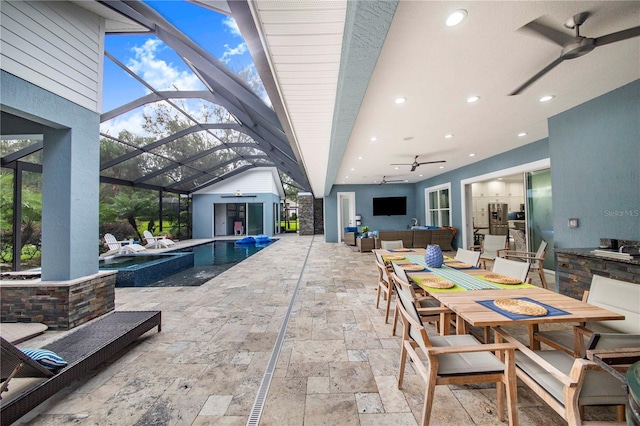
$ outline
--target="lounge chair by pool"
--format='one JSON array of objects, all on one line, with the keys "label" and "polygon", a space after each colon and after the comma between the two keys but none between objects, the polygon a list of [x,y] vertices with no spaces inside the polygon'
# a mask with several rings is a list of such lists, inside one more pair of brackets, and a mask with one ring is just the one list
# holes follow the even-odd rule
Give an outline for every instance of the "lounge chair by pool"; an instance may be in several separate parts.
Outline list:
[{"label": "lounge chair by pool", "polygon": [[142,232],[147,243],[145,247],[150,248],[166,248],[177,245],[176,243],[170,239],[165,236],[154,236],[150,231],[146,230]]},{"label": "lounge chair by pool", "polygon": [[137,253],[141,252],[146,251],[145,247],[128,240],[126,241],[118,241],[114,235],[107,232],[104,236],[105,243],[109,248],[109,253],[113,254],[132,253]]},{"label": "lounge chair by pool", "polygon": [[0,359],[3,383],[14,371],[13,377],[42,377],[43,380],[26,389],[11,393],[10,389],[0,402],[0,422],[2,426],[11,424],[75,380],[86,376],[88,372],[110,359],[145,333],[155,327],[161,330],[161,311],[117,311],[105,315],[84,326],[79,327],[62,338],[42,348],[54,352],[66,361],[67,365],[56,371],[51,371],[32,360],[21,351],[6,340],[2,338],[2,351]]}]

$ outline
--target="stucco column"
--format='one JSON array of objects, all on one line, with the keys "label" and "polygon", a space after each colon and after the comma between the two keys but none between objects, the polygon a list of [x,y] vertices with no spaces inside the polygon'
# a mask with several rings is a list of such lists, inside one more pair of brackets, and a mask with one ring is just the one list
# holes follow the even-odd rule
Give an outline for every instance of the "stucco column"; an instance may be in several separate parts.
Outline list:
[{"label": "stucco column", "polygon": [[44,131],[43,154],[42,201],[42,280],[69,280],[96,273],[98,269],[98,254],[99,155],[99,120],[97,114],[87,112],[86,120],[78,121],[73,129],[48,129]]}]

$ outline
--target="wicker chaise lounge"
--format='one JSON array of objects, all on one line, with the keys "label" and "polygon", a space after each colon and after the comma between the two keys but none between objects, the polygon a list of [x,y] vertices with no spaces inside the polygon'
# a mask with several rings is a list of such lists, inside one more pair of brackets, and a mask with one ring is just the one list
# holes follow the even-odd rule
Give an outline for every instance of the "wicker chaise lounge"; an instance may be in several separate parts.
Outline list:
[{"label": "wicker chaise lounge", "polygon": [[[57,392],[96,367],[110,359],[146,332],[156,327],[161,331],[161,311],[117,311],[106,315],[85,326],[81,327],[62,338],[42,348],[55,352],[67,361],[68,365],[47,378],[46,369],[40,369],[28,361],[23,364],[14,377],[45,377],[46,379],[27,389],[14,395],[9,394],[1,400],[0,419],[1,425],[9,425],[52,396]],[[9,375],[4,372],[11,371],[21,362],[19,350],[2,338],[2,375],[3,380]]]}]

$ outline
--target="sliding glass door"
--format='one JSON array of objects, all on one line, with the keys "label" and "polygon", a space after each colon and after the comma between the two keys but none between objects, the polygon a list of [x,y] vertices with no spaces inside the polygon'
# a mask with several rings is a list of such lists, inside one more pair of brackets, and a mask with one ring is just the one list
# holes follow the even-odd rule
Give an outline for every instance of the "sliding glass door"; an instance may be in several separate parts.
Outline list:
[{"label": "sliding glass door", "polygon": [[551,173],[549,168],[548,169],[525,173],[526,179],[526,194],[527,214],[528,238],[529,250],[535,252],[538,248],[543,239],[548,243],[544,265],[544,269],[555,270],[555,263],[553,245],[553,227]]},{"label": "sliding glass door", "polygon": [[263,203],[247,203],[247,235],[256,235],[264,233],[263,226]]}]

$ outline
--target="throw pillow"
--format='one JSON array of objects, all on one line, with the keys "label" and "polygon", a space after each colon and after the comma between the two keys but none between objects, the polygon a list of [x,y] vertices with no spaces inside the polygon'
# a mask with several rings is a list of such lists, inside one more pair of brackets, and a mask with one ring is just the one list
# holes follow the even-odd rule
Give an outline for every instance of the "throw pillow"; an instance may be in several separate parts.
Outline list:
[{"label": "throw pillow", "polygon": [[32,359],[36,361],[45,367],[52,370],[66,366],[68,363],[61,357],[55,353],[51,351],[43,349],[20,349],[23,353]]}]

